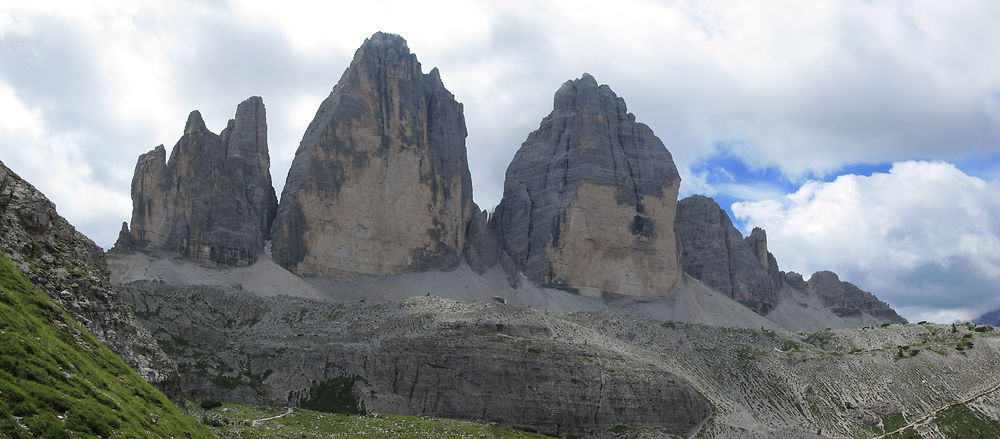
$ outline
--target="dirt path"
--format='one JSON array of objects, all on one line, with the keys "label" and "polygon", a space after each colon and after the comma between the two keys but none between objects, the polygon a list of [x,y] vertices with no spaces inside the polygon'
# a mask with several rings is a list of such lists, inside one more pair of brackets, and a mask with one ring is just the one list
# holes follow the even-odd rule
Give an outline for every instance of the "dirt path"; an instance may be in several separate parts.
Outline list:
[{"label": "dirt path", "polygon": [[275,419],[280,418],[292,413],[294,411],[290,406],[285,413],[278,415],[270,417],[253,420],[249,420],[249,424],[252,428],[258,426],[261,422]]},{"label": "dirt path", "polygon": [[872,439],[881,439],[899,433],[920,423],[930,418],[936,417],[941,412],[954,406],[968,403],[976,399],[1000,389],[1000,382],[989,389],[978,393],[962,401],[957,402],[953,402],[941,407],[934,411],[929,413],[918,419],[896,430],[875,437]]}]

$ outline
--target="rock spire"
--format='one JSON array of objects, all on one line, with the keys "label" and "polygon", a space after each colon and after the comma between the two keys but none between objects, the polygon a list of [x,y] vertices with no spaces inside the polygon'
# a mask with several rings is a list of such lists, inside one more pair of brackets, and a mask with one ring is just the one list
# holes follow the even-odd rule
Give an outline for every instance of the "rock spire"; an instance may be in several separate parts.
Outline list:
[{"label": "rock spire", "polygon": [[462,106],[444,86],[437,68],[422,74],[421,65],[400,36],[378,32],[365,41],[327,99],[321,105],[303,137],[288,174],[274,226],[272,254],[275,261],[297,274],[342,277],[394,274],[413,271],[451,268],[460,263],[468,224],[475,212],[465,144],[466,132]]},{"label": "rock spire", "polygon": [[168,160],[163,144],[138,158],[132,183],[133,211],[130,230],[123,228],[115,248],[119,250],[162,251],[175,252],[200,262],[224,266],[244,266],[252,264],[263,250],[277,206],[275,194],[270,177],[265,108],[261,97],[251,97],[238,105],[235,117],[219,135],[209,132],[198,110],[190,113],[182,136],[173,149]]},{"label": "rock spire", "polygon": [[555,94],[553,110],[526,139],[507,169],[503,199],[496,209],[490,226],[496,233],[501,245],[528,278],[541,285],[567,289],[591,296],[601,296],[607,293],[640,296],[659,295],[675,287],[681,275],[673,227],[680,178],[669,152],[648,126],[637,122],[635,116],[627,111],[626,103],[606,85],[599,85],[592,75],[584,74],[581,78],[565,82]]}]

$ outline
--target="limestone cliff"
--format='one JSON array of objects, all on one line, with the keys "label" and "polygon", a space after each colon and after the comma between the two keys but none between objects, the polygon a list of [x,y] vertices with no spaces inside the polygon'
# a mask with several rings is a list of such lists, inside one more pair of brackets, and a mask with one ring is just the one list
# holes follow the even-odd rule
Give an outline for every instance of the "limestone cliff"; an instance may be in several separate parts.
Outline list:
[{"label": "limestone cliff", "polygon": [[675,226],[684,271],[714,289],[728,296],[761,315],[765,315],[777,305],[781,278],[775,258],[767,249],[766,234],[762,229],[755,228],[746,239],[733,225],[727,213],[711,198],[695,195],[678,202]]},{"label": "limestone cliff", "polygon": [[565,320],[564,315],[489,302],[456,301],[423,296],[377,305],[321,302],[285,297],[263,298],[237,291],[200,287],[176,287],[154,282],[138,282],[119,286],[120,294],[146,318],[145,322],[189,373],[184,375],[184,388],[197,397],[260,404],[302,406],[326,411],[371,412],[468,419],[520,427],[564,437],[621,438],[615,431],[647,429],[665,434],[685,435],[711,415],[713,409],[689,381],[673,372],[671,365],[625,343]]},{"label": "limestone cliff", "polygon": [[38,289],[46,293],[59,303],[80,323],[99,340],[104,343],[142,376],[173,400],[182,403],[179,377],[176,365],[166,356],[146,329],[141,326],[130,309],[112,289],[102,249],[77,230],[58,214],[53,204],[39,191],[0,162],[0,249],[18,269],[24,273]]},{"label": "limestone cliff", "polygon": [[793,288],[818,296],[835,315],[842,317],[855,317],[865,313],[885,323],[907,323],[905,319],[901,317],[886,303],[881,301],[874,295],[861,289],[849,282],[841,281],[835,273],[828,271],[820,271],[813,274],[808,281],[804,281],[802,276],[796,272],[783,273],[784,281]]},{"label": "limestone cliff", "polygon": [[198,110],[190,113],[183,135],[174,147],[168,161],[162,145],[139,157],[132,183],[133,210],[130,230],[123,230],[115,247],[119,252],[128,250],[176,252],[197,261],[224,266],[244,266],[252,264],[263,250],[278,203],[270,179],[265,108],[260,97],[251,97],[238,106],[235,117],[218,136],[207,129]]},{"label": "limestone cliff", "polygon": [[327,99],[322,103],[304,135],[288,174],[273,231],[272,254],[275,261],[297,274],[347,278],[363,275],[388,275],[421,270],[450,268],[460,264],[468,222],[473,218],[472,188],[465,147],[466,130],[462,106],[444,86],[436,68],[426,75],[402,37],[379,32],[365,41]]},{"label": "limestone cliff", "polygon": [[568,81],[555,93],[553,110],[527,138],[507,169],[503,199],[495,211],[490,227],[495,231],[501,246],[528,278],[541,285],[568,289],[592,296],[602,296],[608,293],[641,296],[657,295],[674,288],[681,275],[673,227],[680,178],[669,152],[648,126],[636,122],[623,101],[606,85],[599,85],[588,73],[579,79]]}]

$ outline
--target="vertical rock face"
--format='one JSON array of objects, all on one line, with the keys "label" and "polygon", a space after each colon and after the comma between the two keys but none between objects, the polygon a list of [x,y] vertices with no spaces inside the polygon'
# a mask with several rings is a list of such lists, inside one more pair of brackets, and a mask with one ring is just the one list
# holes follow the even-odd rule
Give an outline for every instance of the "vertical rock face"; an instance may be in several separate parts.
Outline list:
[{"label": "vertical rock face", "polygon": [[207,129],[198,110],[190,113],[183,135],[173,149],[168,162],[163,145],[139,157],[132,183],[133,210],[130,233],[123,229],[115,248],[119,250],[170,251],[198,261],[226,266],[244,266],[252,264],[263,250],[278,204],[270,179],[265,108],[260,97],[251,97],[238,106],[235,117],[218,136]]},{"label": "vertical rock face", "polygon": [[781,287],[781,276],[774,256],[768,252],[765,231],[756,227],[746,239],[734,226],[726,213],[712,198],[697,195],[678,201],[675,226],[683,270],[715,290],[723,293],[761,315],[766,315],[778,304],[778,292]]},{"label": "vertical rock face", "polygon": [[474,213],[471,182],[465,146],[466,130],[462,107],[445,88],[436,68],[424,75],[415,55],[411,54],[403,37],[377,32],[358,49],[351,63],[307,129],[291,165],[273,230],[272,254],[275,261],[297,274],[348,277],[363,275],[386,275],[421,270],[450,268],[460,263],[468,224]]},{"label": "vertical rock face", "polygon": [[0,249],[31,281],[38,288],[59,303],[80,323],[99,340],[105,344],[143,377],[176,402],[183,403],[177,367],[160,348],[147,330],[142,327],[131,310],[111,288],[103,250],[78,231],[56,212],[55,206],[39,191],[0,162]]},{"label": "vertical rock face", "polygon": [[588,73],[579,79],[568,81],[555,93],[553,110],[527,138],[507,169],[503,198],[496,210],[489,226],[496,232],[501,245],[528,278],[542,285],[570,289],[588,295],[611,293],[639,296],[657,295],[674,287],[681,274],[677,256],[673,225],[680,178],[669,152],[648,126],[637,122],[624,103],[607,85],[599,85]]},{"label": "vertical rock face", "polygon": [[872,294],[862,290],[849,282],[841,281],[835,273],[828,271],[820,271],[813,274],[807,282],[802,282],[802,276],[793,272],[784,275],[791,286],[798,286],[805,291],[818,296],[833,313],[841,317],[855,317],[865,313],[887,323],[906,323],[906,320],[901,317],[887,304]]}]

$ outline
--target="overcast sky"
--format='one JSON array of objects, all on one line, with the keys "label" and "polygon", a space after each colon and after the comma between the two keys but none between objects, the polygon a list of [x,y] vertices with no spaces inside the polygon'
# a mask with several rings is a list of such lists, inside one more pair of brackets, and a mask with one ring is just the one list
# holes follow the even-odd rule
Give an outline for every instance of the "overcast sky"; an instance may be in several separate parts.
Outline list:
[{"label": "overcast sky", "polygon": [[198,108],[212,131],[219,133],[244,98],[259,94],[267,107],[273,181],[279,194],[303,130],[365,39],[377,30],[402,34],[426,71],[438,66],[445,86],[464,104],[476,203],[489,210],[500,200],[505,168],[527,135],[551,109],[553,94],[562,82],[588,72],[611,87],[667,145],[682,175],[682,196],[698,193],[715,197],[745,231],[764,226],[781,269],[806,274],[827,268],[887,301],[910,320],[963,320],[1000,306],[1000,23],[1000,1],[823,1],[793,2],[573,1],[344,2],[68,1],[3,2],[0,12],[0,159],[54,200],[60,213],[103,247],[110,247],[131,211],[129,186],[137,156],[162,143],[169,149],[180,137],[188,112]]}]

